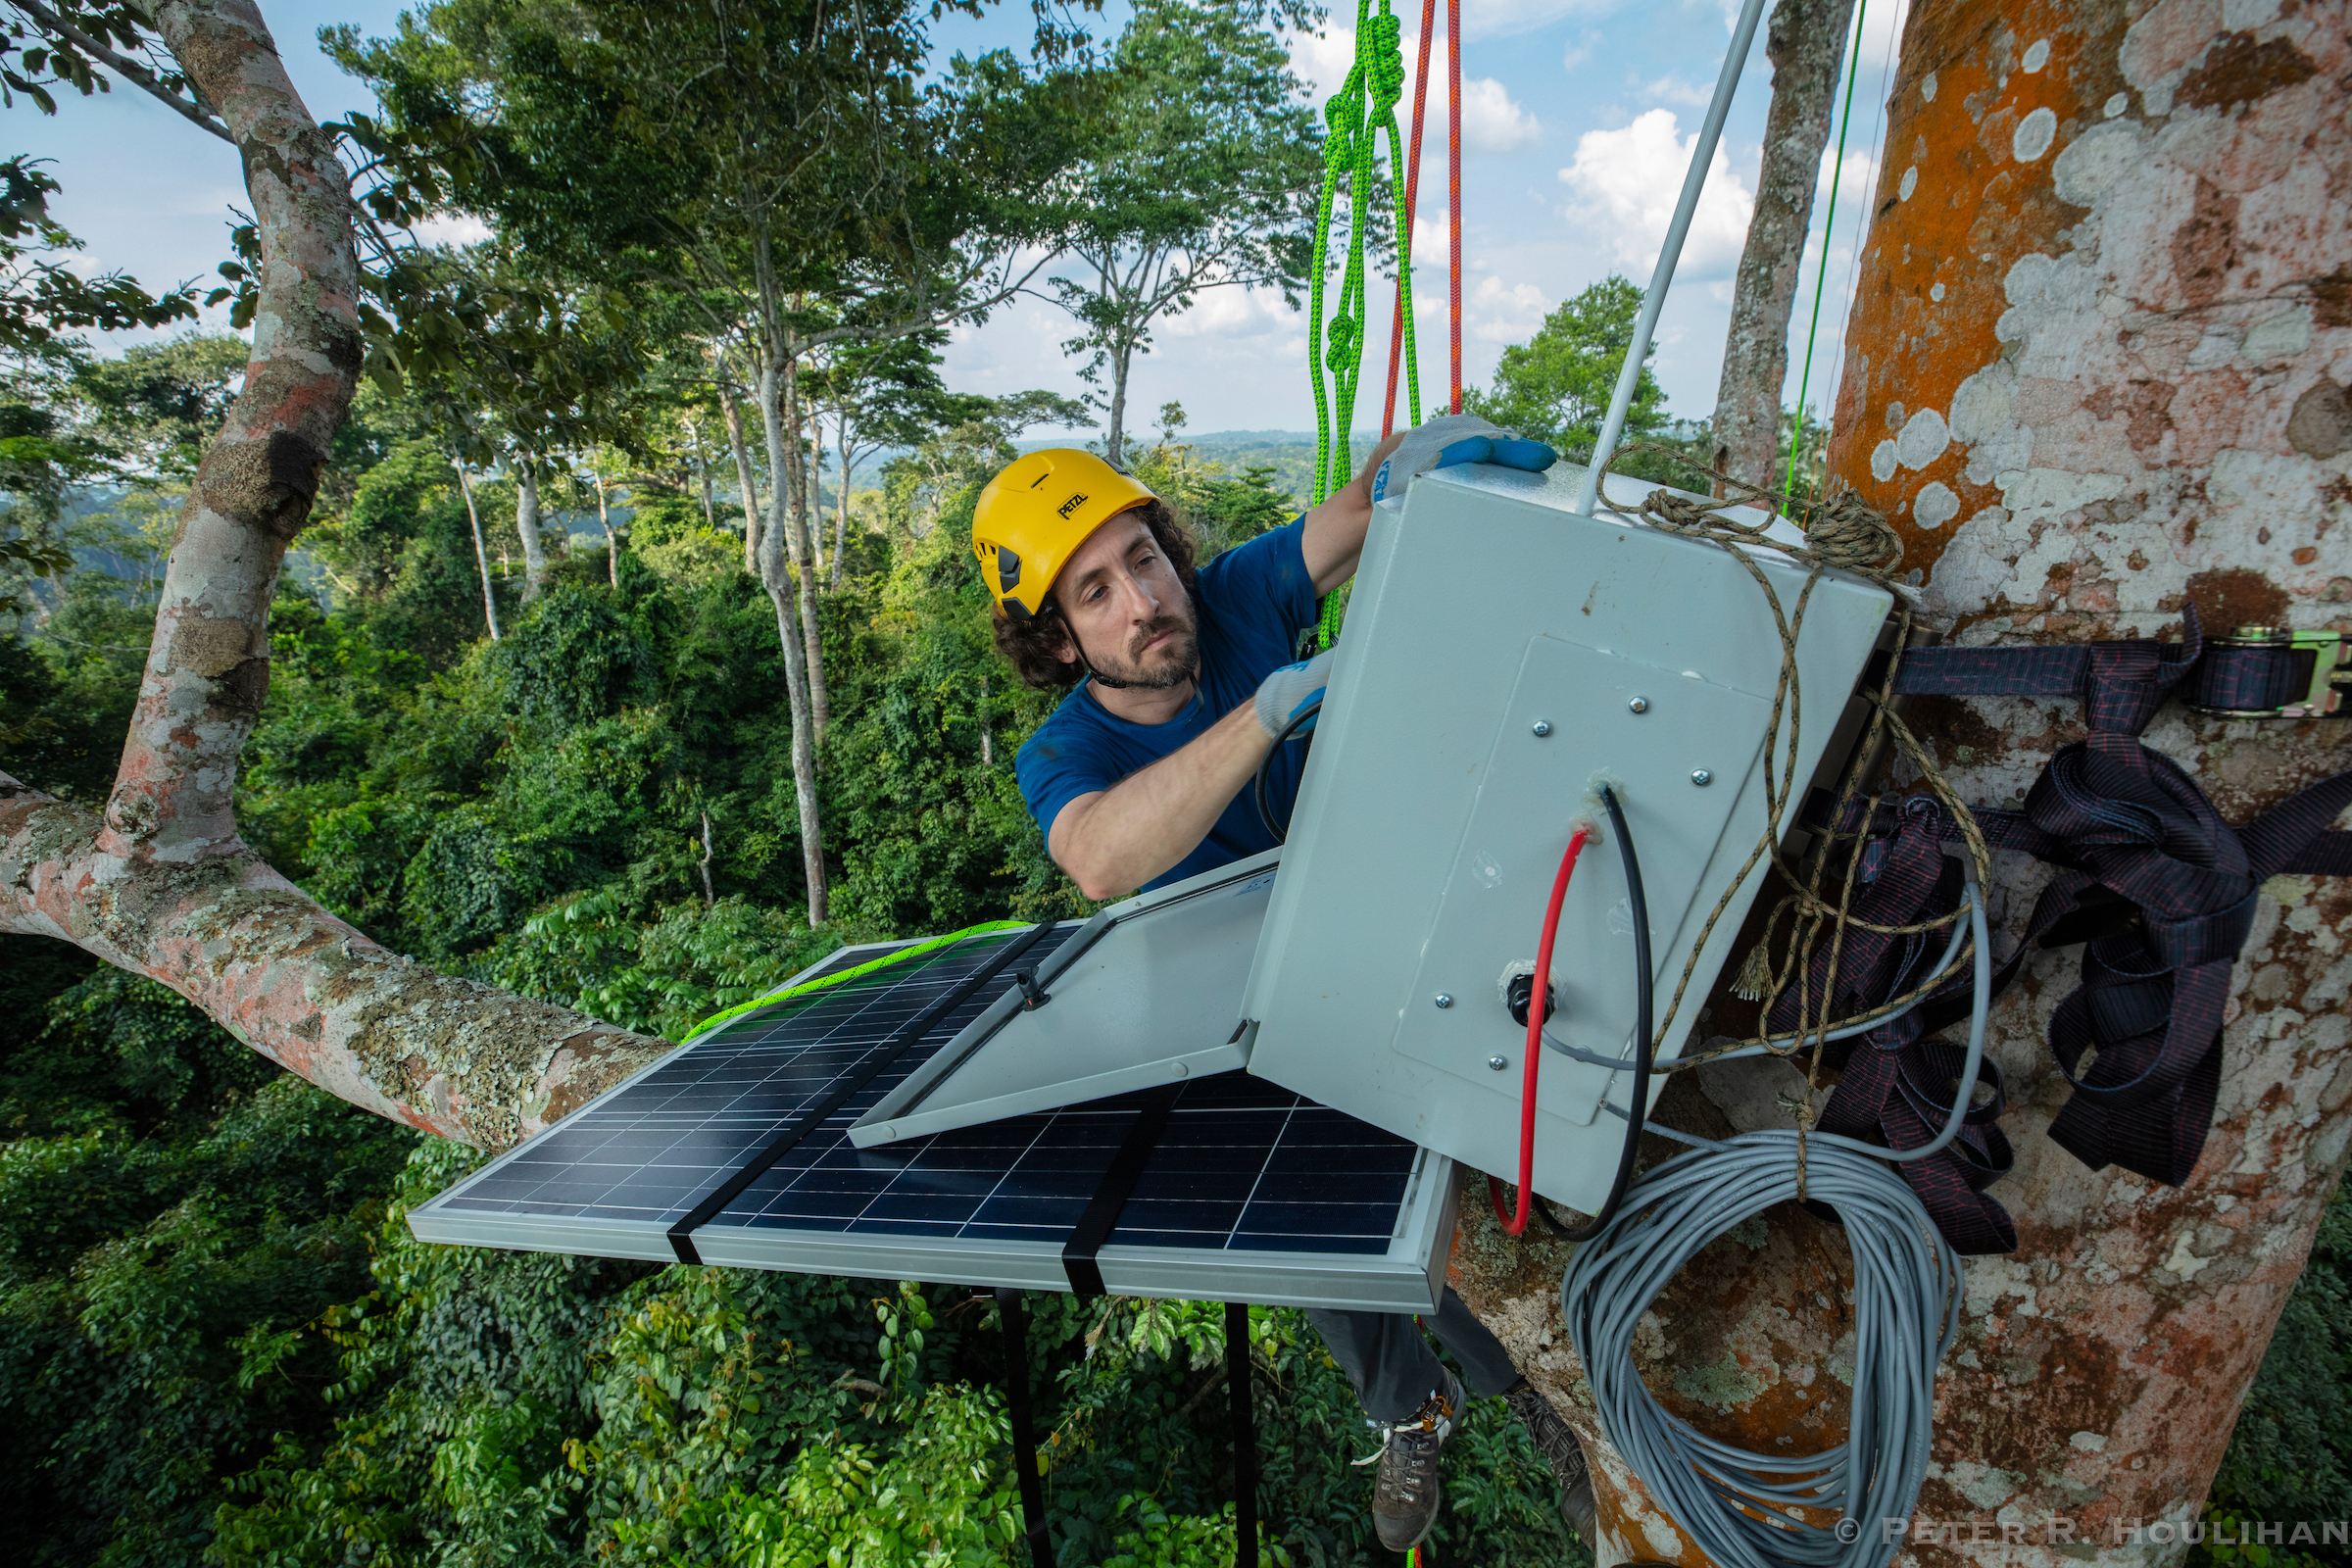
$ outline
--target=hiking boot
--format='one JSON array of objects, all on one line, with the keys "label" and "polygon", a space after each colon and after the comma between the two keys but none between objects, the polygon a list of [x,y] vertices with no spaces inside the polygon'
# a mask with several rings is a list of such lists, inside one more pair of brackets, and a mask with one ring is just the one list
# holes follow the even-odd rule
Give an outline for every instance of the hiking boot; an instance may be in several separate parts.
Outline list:
[{"label": "hiking boot", "polygon": [[1439,1460],[1442,1447],[1456,1427],[1464,1402],[1463,1389],[1455,1376],[1442,1368],[1444,1383],[1408,1420],[1382,1428],[1383,1447],[1355,1464],[1379,1463],[1374,1511],[1378,1540],[1389,1549],[1402,1554],[1420,1543],[1433,1525],[1440,1503]]},{"label": "hiking boot", "polygon": [[1526,1427],[1539,1453],[1543,1456],[1560,1488],[1562,1513],[1580,1539],[1590,1545],[1596,1540],[1596,1498],[1581,1442],[1546,1398],[1523,1378],[1504,1394],[1503,1398]]}]

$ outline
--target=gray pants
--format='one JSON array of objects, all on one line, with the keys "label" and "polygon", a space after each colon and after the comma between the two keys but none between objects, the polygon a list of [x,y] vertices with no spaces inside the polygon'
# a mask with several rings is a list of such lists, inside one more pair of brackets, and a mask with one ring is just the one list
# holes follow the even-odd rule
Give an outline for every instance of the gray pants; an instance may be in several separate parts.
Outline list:
[{"label": "gray pants", "polygon": [[[1387,1425],[1409,1419],[1443,1384],[1442,1366],[1412,1315],[1310,1308],[1306,1314],[1337,1363],[1348,1373],[1367,1416],[1374,1424]],[[1444,1290],[1430,1328],[1463,1369],[1471,1395],[1488,1397],[1505,1393],[1521,1376],[1506,1350],[1449,1287]]]}]

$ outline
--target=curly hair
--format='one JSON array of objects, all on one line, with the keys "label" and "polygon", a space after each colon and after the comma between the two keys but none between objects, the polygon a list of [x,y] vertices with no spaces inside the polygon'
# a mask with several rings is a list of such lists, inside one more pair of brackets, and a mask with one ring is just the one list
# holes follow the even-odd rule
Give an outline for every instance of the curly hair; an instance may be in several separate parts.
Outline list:
[{"label": "curly hair", "polygon": [[[1000,606],[993,612],[992,629],[996,649],[1012,666],[1025,686],[1039,690],[1055,690],[1076,684],[1087,673],[1080,662],[1057,657],[1070,634],[1055,599],[1049,594],[1039,614],[1023,619],[1013,619]],[[1141,514],[1164,558],[1175,570],[1198,611],[1195,540],[1188,526],[1166,503],[1156,498],[1128,510]]]}]

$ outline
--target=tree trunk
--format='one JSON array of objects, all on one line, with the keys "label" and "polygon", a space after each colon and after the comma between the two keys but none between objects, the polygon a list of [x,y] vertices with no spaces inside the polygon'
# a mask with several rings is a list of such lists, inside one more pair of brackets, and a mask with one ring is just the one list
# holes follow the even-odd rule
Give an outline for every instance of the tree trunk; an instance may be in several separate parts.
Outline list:
[{"label": "tree trunk", "polygon": [[[1836,416],[1829,469],[1889,514],[1925,578],[1926,608],[1966,641],[2052,642],[2179,633],[2192,602],[2209,630],[2252,623],[2345,629],[2352,575],[2324,533],[2346,519],[2352,430],[2336,376],[2352,349],[2352,126],[2343,88],[2352,54],[2341,8],[2233,10],[2180,1],[2088,9],[2035,0],[1913,0]],[[2352,931],[2352,883],[2285,874],[2269,880],[2233,978],[2218,1109],[2196,1172],[2177,1191],[2113,1167],[2092,1173],[2044,1135],[2069,1091],[2043,1041],[2053,1005],[2078,983],[2080,948],[2037,953],[1995,1013],[1991,1049],[2007,1084],[2016,1169],[1987,1192],[2018,1220],[2016,1252],[1972,1259],[1959,1346],[1941,1368],[1929,1479],[1906,1562],[2061,1568],[2077,1560],[2162,1564],[2182,1550],[2130,1535],[2133,1523],[2195,1519],[2352,1141],[2343,941]],[[1703,1281],[1686,1277],[1658,1308],[1653,1393],[1702,1429],[1751,1448],[1807,1453],[1842,1437],[1843,1392],[1814,1380],[1842,1331],[1823,1280],[1832,1235],[1805,1216],[1775,1214],[1758,1244],[1719,1242]],[[1603,1497],[1599,1560],[1699,1560],[1607,1449],[1555,1311],[1561,1250],[1511,1244],[1469,1204],[1458,1268],[1467,1297],[1587,1437]],[[2171,706],[2144,737],[2194,774],[2235,822],[2352,763],[2352,722],[2214,721]],[[2054,747],[2084,733],[2079,703],[1936,699],[1913,710],[1963,799],[2019,796]],[[1993,906],[2013,945],[2041,874],[2006,854]]]},{"label": "tree trunk", "polygon": [[[610,519],[606,482],[600,471],[594,475],[600,522],[608,543],[609,583],[617,589],[617,538]],[[705,477],[706,493],[708,489],[707,472]]]},{"label": "tree trunk", "polygon": [[1779,0],[1770,19],[1766,55],[1773,68],[1773,86],[1757,196],[1738,273],[1713,425],[1714,465],[1735,478],[1758,485],[1776,486],[1784,476],[1778,463],[1783,390],[1787,378],[1790,323],[1823,152],[1831,129],[1853,0]]},{"label": "tree trunk", "polygon": [[294,91],[259,12],[238,0],[164,0],[152,13],[156,28],[204,100],[217,108],[239,146],[263,257],[255,341],[242,389],[200,463],[167,565],[153,645],[115,788],[101,817],[0,774],[0,932],[52,936],[176,990],[251,1047],[334,1094],[407,1123],[490,1148],[509,1144],[601,1092],[670,1049],[566,1010],[442,976],[379,947],[270,868],[241,840],[231,810],[238,757],[269,688],[267,613],[288,545],[304,527],[333,435],[348,408],[365,351],[355,312],[359,276],[345,169]]},{"label": "tree trunk", "polygon": [[1110,350],[1113,382],[1112,393],[1108,409],[1104,452],[1106,460],[1114,466],[1124,466],[1124,416],[1133,350],[1132,345],[1123,339],[1113,344]]},{"label": "tree trunk", "polygon": [[716,530],[713,487],[701,431],[702,427],[699,417],[688,425],[694,444],[695,464],[701,497],[706,515],[706,526],[712,531]]},{"label": "tree trunk", "polygon": [[538,460],[533,455],[520,455],[514,464],[517,489],[516,510],[516,527],[523,549],[526,567],[525,602],[535,601],[544,586],[547,568],[540,529],[540,498],[538,484]]},{"label": "tree trunk", "polygon": [[719,396],[741,489],[745,530],[745,571],[754,576],[760,576],[759,550],[760,538],[760,514],[759,494],[745,437],[738,404],[722,378],[719,384]]},{"label": "tree trunk", "polygon": [[486,549],[468,477],[463,463],[454,463],[466,508],[481,581],[488,634],[493,642],[499,642],[501,635],[496,613],[494,586],[487,569]]},{"label": "tree trunk", "polygon": [[785,516],[788,466],[785,449],[778,358],[769,346],[761,345],[758,390],[768,450],[771,481],[770,513],[760,540],[759,571],[775,611],[787,670],[792,726],[791,753],[810,926],[821,924],[826,917],[827,896],[815,773],[815,741],[803,660],[804,643],[793,598],[794,588],[786,556],[787,530]]},{"label": "tree trunk", "polygon": [[842,566],[850,510],[850,490],[852,469],[849,416],[846,407],[839,417],[837,446],[841,475],[835,517],[829,587],[834,592],[839,592],[842,582]]},{"label": "tree trunk", "polygon": [[790,498],[789,516],[799,590],[799,607],[806,651],[806,666],[815,741],[821,743],[829,721],[829,701],[824,677],[819,613],[816,598],[817,570],[812,552],[808,507],[806,452],[802,440],[797,362],[787,357],[783,373],[784,414],[787,436],[783,490]]}]

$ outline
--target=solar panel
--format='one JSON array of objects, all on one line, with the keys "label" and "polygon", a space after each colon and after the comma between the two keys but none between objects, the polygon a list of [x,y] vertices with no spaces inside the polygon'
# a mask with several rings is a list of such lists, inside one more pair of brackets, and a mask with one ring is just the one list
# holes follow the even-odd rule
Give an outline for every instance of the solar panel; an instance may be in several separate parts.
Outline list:
[{"label": "solar panel", "polygon": [[[1079,1269],[1063,1261],[1071,1237],[1146,1110],[1149,1093],[1121,1096],[858,1151],[847,1129],[1009,989],[1007,955],[1029,932],[981,936],[736,1019],[680,1049],[413,1211],[411,1227],[422,1241],[653,1259],[682,1256],[672,1232],[688,1225],[685,1255],[735,1266],[1065,1290]],[[1452,1221],[1453,1179],[1449,1160],[1237,1071],[1190,1080],[1176,1089],[1115,1222],[1092,1259],[1105,1289],[1120,1294],[1423,1311],[1432,1309]],[[844,951],[794,982],[856,966],[891,950],[886,944]],[[1078,929],[1074,923],[1039,933],[1018,961],[1041,961]]]},{"label": "solar panel", "polygon": [[1029,996],[1006,993],[850,1129],[850,1140],[861,1149],[1242,1067],[1250,1060],[1240,1003],[1281,857],[1278,848],[1104,908],[1043,961],[1022,960],[1035,979]]}]

